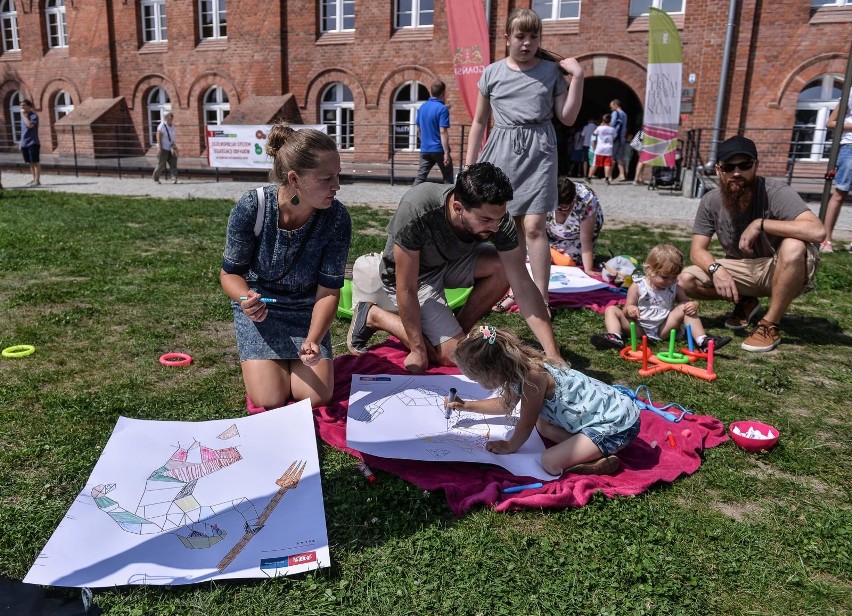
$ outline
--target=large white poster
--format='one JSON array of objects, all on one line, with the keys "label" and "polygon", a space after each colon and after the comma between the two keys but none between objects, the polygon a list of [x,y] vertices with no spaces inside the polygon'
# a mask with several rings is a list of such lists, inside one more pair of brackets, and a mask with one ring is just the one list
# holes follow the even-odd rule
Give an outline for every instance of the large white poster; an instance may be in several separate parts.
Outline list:
[{"label": "large white poster", "polygon": [[352,376],[347,422],[347,445],[356,450],[380,457],[412,460],[477,462],[498,465],[518,476],[530,476],[545,480],[555,479],[539,465],[545,447],[537,431],[533,432],[517,453],[505,455],[490,453],[485,448],[486,441],[508,439],[517,421],[517,413],[504,415],[486,415],[455,410],[448,414],[444,408],[444,400],[452,387],[463,400],[483,399],[495,395],[462,376],[440,375],[356,375]]},{"label": "large white poster", "polygon": [[[548,288],[549,293],[571,293],[586,292],[601,289],[608,288],[609,285],[601,281],[591,277],[578,267],[572,266],[562,266],[552,265]],[[526,264],[531,277],[532,271],[530,265]]]},{"label": "large white poster", "polygon": [[[247,169],[271,169],[271,160],[265,153],[266,140],[272,125],[206,125],[208,166],[213,167]],[[292,125],[293,129],[313,128],[327,133],[327,125]]]},{"label": "large white poster", "polygon": [[330,565],[330,561],[312,411],[308,400],[290,406],[249,417],[202,422],[145,421],[121,417],[88,481],[25,577],[24,582],[54,586],[97,587],[134,584],[169,585],[195,583],[216,578],[260,578],[287,575]]}]

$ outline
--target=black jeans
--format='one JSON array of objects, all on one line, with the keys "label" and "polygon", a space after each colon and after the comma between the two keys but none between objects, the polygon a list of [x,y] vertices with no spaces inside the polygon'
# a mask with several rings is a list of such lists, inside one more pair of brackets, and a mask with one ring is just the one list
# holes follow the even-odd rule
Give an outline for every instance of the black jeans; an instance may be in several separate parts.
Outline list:
[{"label": "black jeans", "polygon": [[444,184],[454,184],[453,171],[453,164],[451,159],[448,165],[444,165],[444,152],[439,153],[421,153],[420,158],[420,163],[417,176],[413,184],[415,186],[421,183],[425,182],[432,167],[436,164],[438,165],[443,177]]}]

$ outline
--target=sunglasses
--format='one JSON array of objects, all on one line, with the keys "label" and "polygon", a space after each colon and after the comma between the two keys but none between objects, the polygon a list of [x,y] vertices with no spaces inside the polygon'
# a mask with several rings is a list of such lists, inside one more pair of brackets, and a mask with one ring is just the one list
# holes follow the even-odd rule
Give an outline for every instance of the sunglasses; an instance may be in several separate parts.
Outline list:
[{"label": "sunglasses", "polygon": [[755,163],[754,159],[738,163],[718,163],[719,168],[726,173],[730,173],[737,169],[741,171],[746,171],[752,169]]}]

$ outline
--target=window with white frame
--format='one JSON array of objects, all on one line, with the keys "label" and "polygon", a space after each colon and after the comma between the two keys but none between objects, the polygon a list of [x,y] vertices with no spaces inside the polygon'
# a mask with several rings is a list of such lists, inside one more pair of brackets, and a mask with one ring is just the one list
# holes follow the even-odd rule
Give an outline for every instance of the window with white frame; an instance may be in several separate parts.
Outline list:
[{"label": "window with white frame", "polygon": [[217,125],[222,124],[224,120],[228,115],[230,111],[230,105],[228,97],[223,88],[215,86],[207,90],[203,99],[203,110],[205,125]]},{"label": "window with white frame", "polygon": [[13,0],[3,0],[0,3],[0,32],[2,32],[2,52],[16,51],[20,50],[18,35],[17,13]]},{"label": "window with white frame", "polygon": [[811,6],[815,8],[826,7],[848,7],[852,8],[852,0],[811,0]]},{"label": "window with white frame", "polygon": [[57,93],[54,99],[54,116],[57,121],[69,114],[74,110],[74,106],[73,101],[69,93],[63,90]]},{"label": "window with white frame", "polygon": [[165,0],[140,0],[143,42],[158,42],[167,40],[167,26]]},{"label": "window with white frame", "polygon": [[532,9],[540,16],[542,20],[579,19],[581,0],[533,0],[532,5]]},{"label": "window with white frame", "polygon": [[395,26],[397,29],[402,28],[412,28],[429,26],[433,26],[434,0],[395,0]]},{"label": "window with white frame", "polygon": [[200,39],[207,39],[226,38],[227,34],[227,23],[226,0],[199,0]]},{"label": "window with white frame", "polygon": [[393,99],[393,115],[394,147],[395,151],[418,151],[419,149],[416,126],[416,115],[421,105],[429,99],[429,92],[425,85],[416,81],[408,81],[398,88]]},{"label": "window with white frame", "polygon": [[321,22],[321,32],[334,32],[354,30],[355,26],[355,12],[354,10],[355,0],[320,0]]},{"label": "window with white frame", "polygon": [[328,134],[335,139],[339,150],[354,150],[354,100],[351,90],[342,83],[333,83],[326,88],[321,98],[320,108],[321,116],[321,122],[326,125]]},{"label": "window with white frame", "polygon": [[831,113],[837,105],[841,96],[843,83],[841,76],[825,74],[811,81],[803,88],[798,97],[792,140],[793,157],[799,160],[824,161],[828,159],[834,131],[826,127],[826,123]]},{"label": "window with white frame", "polygon": [[147,113],[149,142],[150,146],[156,146],[156,132],[159,125],[163,120],[166,114],[172,110],[169,96],[163,88],[155,87],[150,92],[147,98]]},{"label": "window with white frame", "polygon": [[648,9],[652,7],[666,12],[670,14],[679,14],[684,13],[686,0],[630,0],[629,9],[629,17],[636,17],[648,14]]},{"label": "window with white frame", "polygon": [[45,7],[48,42],[49,48],[64,48],[68,46],[66,16],[65,0],[47,0]]},{"label": "window with white frame", "polygon": [[12,140],[16,144],[20,142],[21,134],[21,125],[22,121],[21,104],[22,98],[19,91],[14,91],[10,97],[9,102],[9,115]]}]

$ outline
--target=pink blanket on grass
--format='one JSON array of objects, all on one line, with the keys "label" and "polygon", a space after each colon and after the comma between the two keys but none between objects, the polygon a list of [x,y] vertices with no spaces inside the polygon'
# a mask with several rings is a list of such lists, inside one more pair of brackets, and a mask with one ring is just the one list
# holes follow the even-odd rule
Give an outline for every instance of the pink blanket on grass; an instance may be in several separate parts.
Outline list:
[{"label": "pink blanket on grass", "polygon": [[[609,305],[623,305],[627,297],[612,287],[588,291],[564,293],[549,293],[548,303],[553,308],[587,308],[603,314]],[[515,304],[508,309],[509,312],[519,312],[519,307]]]},{"label": "pink blanket on grass", "polygon": [[[335,359],[335,381],[334,400],[330,405],[314,409],[315,422],[319,436],[330,445],[364,459],[369,466],[392,473],[421,488],[432,491],[444,490],[450,508],[458,517],[479,504],[501,511],[534,508],[559,508],[584,506],[598,490],[608,497],[640,494],[658,482],[672,482],[682,476],[694,473],[701,464],[700,451],[714,447],[728,440],[723,424],[712,416],[686,415],[680,423],[669,422],[651,411],[642,411],[640,433],[633,443],[617,454],[623,468],[613,476],[585,476],[566,474],[538,489],[527,490],[516,494],[502,494],[500,489],[539,481],[528,477],[516,477],[501,467],[461,462],[431,462],[380,458],[359,453],[346,446],[346,427],[348,403],[352,374],[406,374],[403,362],[407,352],[402,345],[392,339],[361,356],[345,355]],[[428,371],[432,374],[459,374],[457,368],[436,368]],[[666,436],[670,430],[675,441],[674,447],[669,443]],[[687,437],[681,433],[687,429],[692,433]]]}]

